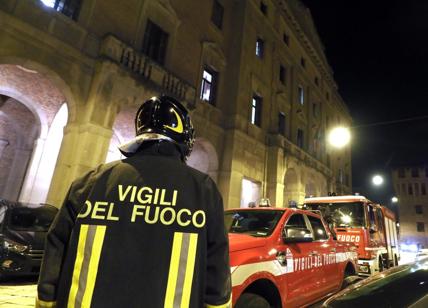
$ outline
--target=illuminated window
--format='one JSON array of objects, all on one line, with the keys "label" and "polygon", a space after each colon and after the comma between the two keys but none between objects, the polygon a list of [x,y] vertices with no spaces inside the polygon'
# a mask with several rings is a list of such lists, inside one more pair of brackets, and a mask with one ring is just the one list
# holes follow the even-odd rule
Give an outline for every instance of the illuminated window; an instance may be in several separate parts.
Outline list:
[{"label": "illuminated window", "polygon": [[252,97],[251,112],[251,116],[250,121],[251,123],[260,127],[261,125],[261,118],[262,98],[259,96],[255,95]]},{"label": "illuminated window", "polygon": [[304,103],[304,90],[302,86],[298,86],[298,99],[300,104],[303,105]]},{"label": "illuminated window", "polygon": [[279,112],[278,117],[278,133],[284,136],[286,135],[286,117],[285,113],[281,112]]},{"label": "illuminated window", "polygon": [[415,210],[416,214],[423,214],[423,209],[421,205],[415,205]]},{"label": "illuminated window", "polygon": [[260,197],[261,184],[258,182],[253,181],[244,178],[242,181],[241,194],[241,202],[240,207],[248,207],[250,203],[258,204]]},{"label": "illuminated window", "polygon": [[211,20],[215,26],[216,25],[219,29],[222,29],[223,15],[224,9],[222,5],[216,0],[214,0],[213,4],[213,8],[212,13]]},{"label": "illuminated window", "polygon": [[213,105],[215,105],[217,79],[218,73],[213,70],[206,68],[205,68],[203,72],[201,88],[201,94],[200,96],[201,100],[206,101]]},{"label": "illuminated window", "polygon": [[40,0],[43,4],[54,9],[59,12],[75,20],[77,20],[78,14],[80,9],[81,1],[82,0]]},{"label": "illuminated window", "polygon": [[157,25],[150,20],[147,21],[147,23],[143,43],[142,52],[155,61],[161,64],[164,64],[165,57],[166,53],[169,34]]},{"label": "illuminated window", "polygon": [[425,232],[425,227],[423,222],[417,222],[417,232]]},{"label": "illuminated window", "polygon": [[260,38],[258,38],[256,42],[256,56],[260,58],[262,58],[264,54],[264,41]]}]

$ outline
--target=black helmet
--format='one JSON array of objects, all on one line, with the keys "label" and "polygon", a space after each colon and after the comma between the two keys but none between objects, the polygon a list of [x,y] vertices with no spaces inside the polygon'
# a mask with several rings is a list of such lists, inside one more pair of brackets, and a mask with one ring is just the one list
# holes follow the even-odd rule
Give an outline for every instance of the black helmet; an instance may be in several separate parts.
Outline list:
[{"label": "black helmet", "polygon": [[153,97],[142,104],[139,109],[136,115],[135,122],[136,138],[125,144],[119,147],[122,154],[128,157],[136,153],[141,144],[146,141],[165,140],[175,143],[179,147],[184,161],[189,156],[192,150],[194,141],[194,129],[188,112],[185,107],[174,98],[167,96],[161,96],[159,97]]}]

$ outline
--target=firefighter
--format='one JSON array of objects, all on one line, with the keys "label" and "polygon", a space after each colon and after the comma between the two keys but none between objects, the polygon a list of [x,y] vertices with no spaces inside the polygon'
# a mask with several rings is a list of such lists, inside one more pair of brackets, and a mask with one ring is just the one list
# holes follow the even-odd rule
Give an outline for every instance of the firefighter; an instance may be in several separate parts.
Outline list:
[{"label": "firefighter", "polygon": [[210,177],[186,165],[185,161],[191,152],[194,141],[194,130],[187,110],[172,97],[162,96],[149,99],[138,110],[135,120],[136,138],[119,148],[127,159],[102,165],[73,182],[58,215],[52,225],[47,237],[45,252],[38,284],[38,296],[35,307],[91,307],[95,308],[124,307],[136,308],[177,307],[231,307],[231,287],[228,244],[228,240],[224,225],[222,198],[215,184]]}]

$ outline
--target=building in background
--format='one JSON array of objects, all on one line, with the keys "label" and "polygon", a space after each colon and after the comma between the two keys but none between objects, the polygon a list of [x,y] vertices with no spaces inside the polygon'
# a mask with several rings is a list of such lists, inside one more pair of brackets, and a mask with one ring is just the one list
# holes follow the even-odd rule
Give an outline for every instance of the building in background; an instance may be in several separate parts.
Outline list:
[{"label": "building in background", "polygon": [[428,165],[421,163],[408,164],[404,165],[397,164],[393,169],[392,174],[393,184],[395,192],[398,198],[399,210],[400,232],[400,240],[402,249],[414,251],[424,248],[428,248],[428,196],[427,192],[428,186]]},{"label": "building in background", "polygon": [[100,163],[121,158],[116,146],[134,136],[133,119],[138,106],[147,98],[160,93],[169,94],[184,102],[191,109],[197,136],[195,147],[188,163],[211,176],[219,186],[227,207],[245,206],[266,196],[277,206],[286,206],[291,202],[301,203],[306,195],[325,195],[330,191],[349,193],[351,189],[351,149],[333,150],[325,142],[325,134],[336,125],[349,126],[351,122],[349,111],[340,96],[308,9],[296,0],[262,0],[236,1],[214,0],[195,1],[187,0],[1,0],[0,8],[0,197],[15,200],[50,203],[59,206],[72,180]]}]

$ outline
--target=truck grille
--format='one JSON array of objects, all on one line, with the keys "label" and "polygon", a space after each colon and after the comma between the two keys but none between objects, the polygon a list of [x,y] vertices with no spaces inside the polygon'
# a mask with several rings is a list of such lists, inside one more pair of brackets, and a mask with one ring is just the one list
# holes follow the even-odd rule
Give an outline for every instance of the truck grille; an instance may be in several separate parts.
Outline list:
[{"label": "truck grille", "polygon": [[36,250],[30,249],[28,253],[26,254],[34,260],[41,260],[43,257],[44,251],[42,250]]}]

